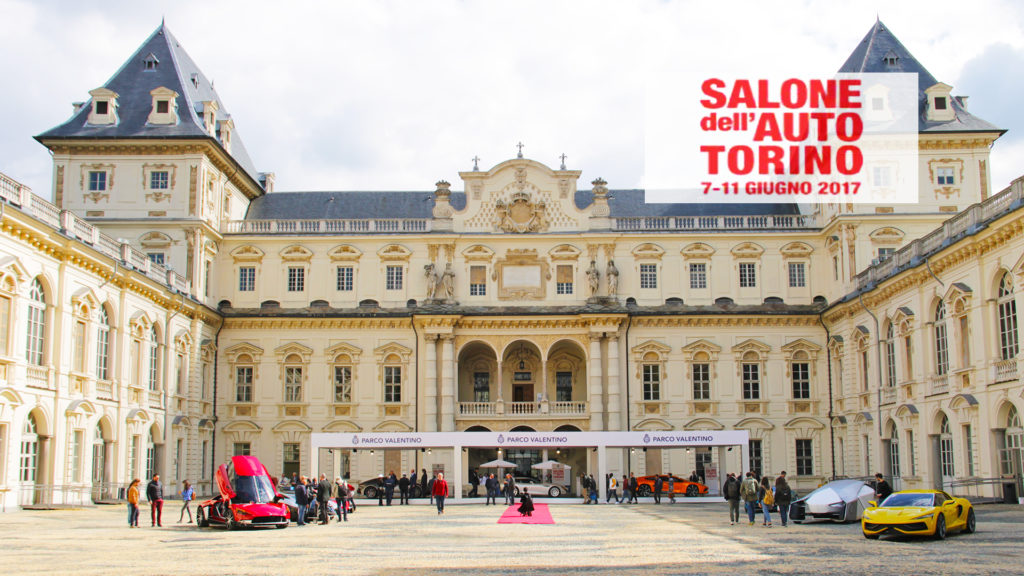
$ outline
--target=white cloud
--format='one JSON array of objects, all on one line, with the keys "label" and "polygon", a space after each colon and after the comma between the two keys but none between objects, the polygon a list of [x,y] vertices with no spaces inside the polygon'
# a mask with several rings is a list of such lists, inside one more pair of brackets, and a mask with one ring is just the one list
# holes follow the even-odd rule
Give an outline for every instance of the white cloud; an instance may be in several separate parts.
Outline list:
[{"label": "white cloud", "polygon": [[[0,169],[46,196],[50,194],[50,155],[30,137],[65,121],[72,103],[106,81],[159,23],[162,18],[218,89],[259,169],[276,171],[280,190],[336,189],[428,190],[442,177],[460,187],[457,171],[469,169],[476,154],[485,168],[513,156],[521,139],[527,156],[554,166],[564,151],[570,168],[582,169],[581,188],[600,175],[613,187],[635,187],[642,181],[645,65],[654,50],[691,60],[693,72],[736,76],[782,72],[820,76],[835,72],[867,32],[877,14],[937,78],[956,84],[968,63],[998,41],[1022,50],[1021,9],[1001,0],[981,0],[969,6],[950,0],[911,2],[742,1],[612,2],[564,1],[499,3],[482,1],[283,2],[255,0],[244,3],[194,0],[150,4],[125,0],[75,3],[0,0],[0,69],[5,70],[7,88],[0,111]],[[1018,168],[996,164],[994,174],[1007,180]],[[974,98],[971,111],[990,121],[981,99]],[[984,81],[971,84],[974,91],[988,87]],[[993,180],[996,190],[1007,183]]]}]

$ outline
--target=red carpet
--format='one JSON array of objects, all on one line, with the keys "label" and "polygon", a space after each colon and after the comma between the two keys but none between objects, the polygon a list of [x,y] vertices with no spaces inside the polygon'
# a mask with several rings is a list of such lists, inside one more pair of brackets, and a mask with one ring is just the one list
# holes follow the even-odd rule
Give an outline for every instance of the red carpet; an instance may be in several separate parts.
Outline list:
[{"label": "red carpet", "polygon": [[534,503],[535,508],[531,517],[521,516],[517,509],[519,505],[509,506],[499,519],[497,523],[508,524],[553,524],[555,523],[551,515],[547,504],[538,504]]}]

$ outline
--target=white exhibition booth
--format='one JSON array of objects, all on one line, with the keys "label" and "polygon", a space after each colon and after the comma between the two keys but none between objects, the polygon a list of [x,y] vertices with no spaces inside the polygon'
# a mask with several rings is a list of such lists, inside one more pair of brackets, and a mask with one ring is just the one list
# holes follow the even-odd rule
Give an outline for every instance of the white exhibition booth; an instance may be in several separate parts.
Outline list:
[{"label": "white exhibition booth", "polygon": [[[744,430],[724,431],[553,432],[439,432],[407,433],[312,433],[311,438],[311,452],[318,455],[321,449],[398,449],[407,450],[432,449],[450,449],[458,456],[464,448],[542,449],[571,448],[593,448],[596,452],[596,478],[604,478],[608,471],[608,448],[695,448],[714,447],[723,448],[738,447],[741,453],[740,462],[748,462],[749,433]],[[453,457],[453,469],[445,474],[448,480],[458,479],[453,486],[461,487],[464,474],[462,458]],[[319,475],[319,458],[313,457],[311,470],[314,477]],[[463,500],[462,489],[453,489],[453,496],[456,501]],[[604,482],[598,482],[601,500],[606,497]]]}]

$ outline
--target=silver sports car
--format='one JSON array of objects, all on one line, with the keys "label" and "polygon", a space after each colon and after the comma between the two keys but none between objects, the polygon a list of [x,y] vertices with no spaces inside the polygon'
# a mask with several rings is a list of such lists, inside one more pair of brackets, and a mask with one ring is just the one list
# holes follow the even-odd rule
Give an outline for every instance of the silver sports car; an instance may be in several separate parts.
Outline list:
[{"label": "silver sports car", "polygon": [[795,523],[809,520],[826,519],[838,522],[850,522],[859,520],[863,512],[868,506],[868,501],[874,498],[874,488],[863,481],[846,479],[833,481],[818,488],[807,495],[793,502],[790,508],[790,517]]}]

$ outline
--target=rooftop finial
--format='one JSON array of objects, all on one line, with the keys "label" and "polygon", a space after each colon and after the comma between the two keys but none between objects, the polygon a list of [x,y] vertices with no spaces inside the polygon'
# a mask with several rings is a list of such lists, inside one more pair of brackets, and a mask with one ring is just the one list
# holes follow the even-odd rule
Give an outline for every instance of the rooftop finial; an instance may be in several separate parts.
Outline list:
[{"label": "rooftop finial", "polygon": [[520,141],[517,145],[518,151],[517,158],[523,158],[523,155],[522,150],[524,146],[524,144]]},{"label": "rooftop finial", "polygon": [[561,161],[560,170],[567,170],[565,162],[567,156],[564,152],[560,157]]},{"label": "rooftop finial", "polygon": [[477,155],[472,158],[473,164],[473,171],[479,171],[478,163],[480,159]]}]

